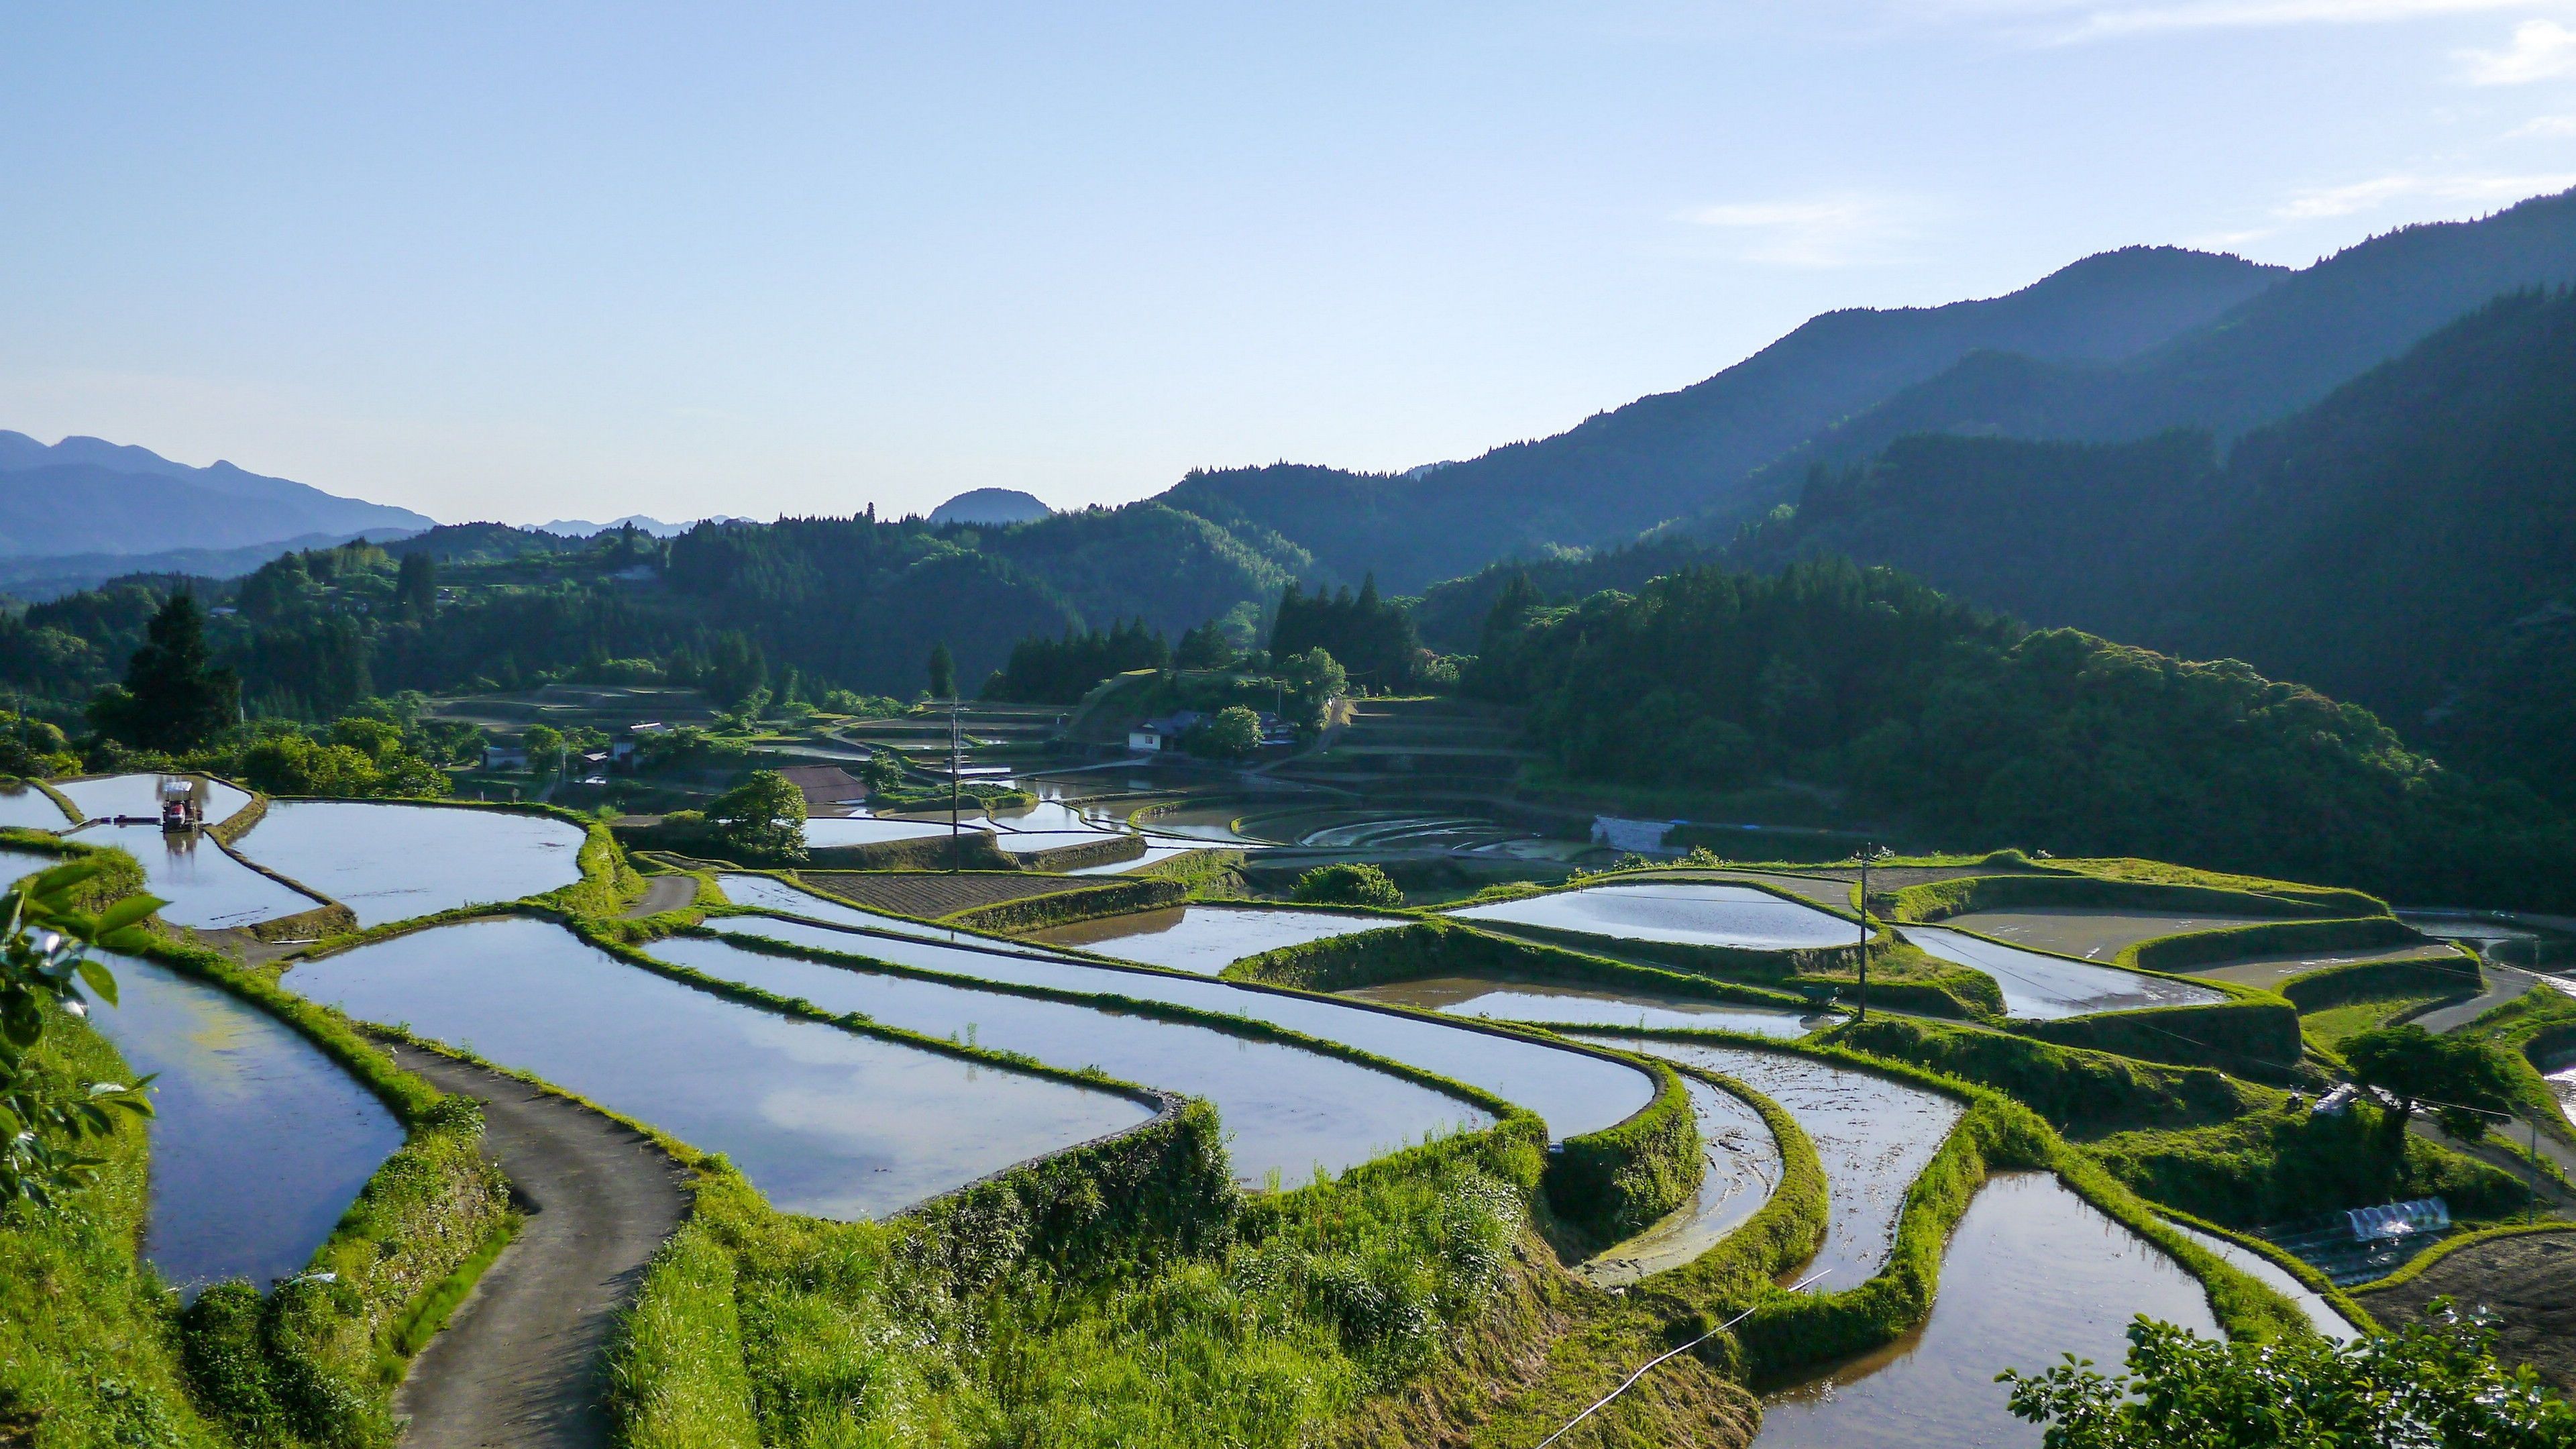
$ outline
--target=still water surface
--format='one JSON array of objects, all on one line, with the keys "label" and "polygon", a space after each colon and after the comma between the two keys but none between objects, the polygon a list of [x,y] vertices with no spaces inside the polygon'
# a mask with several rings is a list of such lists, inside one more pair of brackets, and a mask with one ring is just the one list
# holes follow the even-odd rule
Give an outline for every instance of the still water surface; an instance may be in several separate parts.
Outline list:
[{"label": "still water surface", "polygon": [[732,904],[811,918],[861,929],[880,930],[942,941],[959,940],[960,933],[878,913],[820,895],[772,877],[743,874],[719,874],[717,883]]},{"label": "still water surface", "polygon": [[1349,998],[1495,1020],[1666,1029],[1725,1029],[1786,1038],[1799,1037],[1836,1019],[1828,1016],[1802,1016],[1796,1012],[1651,993],[1584,988],[1483,977],[1435,977],[1339,992]]},{"label": "still water surface", "polygon": [[0,827],[12,827],[61,832],[74,824],[48,794],[31,786],[0,787]]},{"label": "still water surface", "polygon": [[1994,978],[2002,993],[2009,1018],[2052,1019],[2091,1013],[2153,1007],[2215,1004],[2226,1000],[2225,994],[2181,981],[2055,957],[1937,927],[1909,925],[1902,928],[1903,937],[1933,956],[1974,967]]},{"label": "still water surface", "polygon": [[[55,787],[82,809],[85,818],[128,816],[158,821],[160,808],[157,791],[158,776],[151,774],[131,774],[60,783]],[[205,808],[206,824],[219,823],[251,802],[250,794],[218,781],[210,781],[211,792]]]},{"label": "still water surface", "polygon": [[585,832],[568,822],[495,810],[373,803],[273,802],[257,825],[235,842],[240,854],[351,907],[363,928],[470,904],[503,902],[569,885],[580,878],[577,857]]},{"label": "still water surface", "polygon": [[1732,1093],[1688,1076],[1683,1081],[1693,1104],[1704,1167],[1701,1180],[1688,1202],[1638,1235],[1605,1250],[1575,1270],[1598,1285],[1613,1286],[1683,1266],[1706,1252],[1765,1205],[1783,1177],[1781,1148],[1758,1111]]},{"label": "still water surface", "polygon": [[144,869],[147,891],[167,902],[157,914],[173,924],[208,929],[238,926],[318,909],[323,904],[265,876],[229,856],[218,845],[196,833],[165,834],[157,824],[88,827],[74,838],[92,844],[120,846],[132,853]]},{"label": "still water surface", "polygon": [[2045,1370],[2070,1351],[2112,1374],[2125,1362],[2125,1326],[2139,1312],[2213,1338],[2219,1332],[2202,1286],[2171,1259],[2079,1198],[2046,1173],[2011,1173],[1992,1177],[1973,1200],[1948,1244],[1934,1307],[1921,1329],[1818,1380],[1767,1396],[1756,1449],[1966,1449],[1970,1446],[2040,1446],[2043,1430],[2009,1415],[2007,1386],[1991,1381],[2001,1369]]},{"label": "still water surface", "polygon": [[1081,922],[1033,934],[1028,939],[1090,950],[1096,953],[1211,976],[1221,973],[1232,962],[1254,954],[1320,939],[1409,924],[1402,920],[1317,911],[1190,905]]},{"label": "still water surface", "polygon": [[755,917],[732,917],[708,923],[722,933],[762,935],[824,950],[856,954],[946,973],[1088,993],[1113,993],[1259,1020],[1316,1038],[1341,1043],[1484,1089],[1543,1116],[1554,1138],[1590,1133],[1618,1123],[1644,1107],[1652,1098],[1652,1079],[1634,1066],[1536,1042],[1318,998],[1256,990],[1216,980],[849,932]]},{"label": "still water surface", "polygon": [[188,1293],[223,1278],[241,1277],[259,1288],[302,1270],[375,1169],[404,1140],[401,1127],[384,1105],[302,1035],[240,999],[151,962],[104,955],[118,982],[120,1005],[94,1002],[90,1018],[138,1075],[159,1074],[151,1089],[157,1114],[150,1124],[150,1205],[143,1250],[160,1274]]},{"label": "still water surface", "polygon": [[1792,1117],[1812,1141],[1827,1179],[1829,1212],[1825,1245],[1798,1276],[1831,1270],[1816,1286],[1818,1291],[1847,1291],[1872,1277],[1884,1263],[1907,1192],[1965,1109],[1951,1098],[1872,1074],[1782,1052],[1587,1033],[1589,1039],[1643,1054],[1651,1054],[1732,1077],[1770,1098]]},{"label": "still water surface", "polygon": [[2359,1336],[2352,1324],[2321,1296],[2277,1263],[2239,1243],[2171,1221],[2166,1225],[2298,1305],[2318,1333],[2337,1342],[2349,1342]]},{"label": "still water surface", "polygon": [[1447,913],[1460,918],[1551,928],[1617,938],[1771,950],[1802,949],[1851,944],[1857,939],[1857,927],[1825,912],[1744,885],[1670,883],[1591,887],[1463,908]]},{"label": "still water surface", "polygon": [[1317,1169],[1335,1173],[1446,1128],[1487,1126],[1491,1117],[1468,1103],[1355,1063],[1276,1043],[1252,1041],[1206,1027],[767,955],[718,940],[672,937],[649,947],[657,958],[840,1012],[860,1011],[882,1024],[1028,1055],[1064,1069],[1096,1067],[1118,1078],[1210,1100],[1220,1112],[1235,1177],[1257,1185],[1275,1170],[1290,1187],[1307,1182]]},{"label": "still water surface", "polygon": [[979,1065],[738,1004],[619,962],[547,921],[507,919],[460,924],[396,938],[293,968],[284,984],[363,1020],[397,1024],[537,1076],[653,1125],[701,1149],[726,1153],[781,1210],[846,1220],[883,1215],[1015,1163],[1141,1122],[1151,1111],[1124,1097]]}]

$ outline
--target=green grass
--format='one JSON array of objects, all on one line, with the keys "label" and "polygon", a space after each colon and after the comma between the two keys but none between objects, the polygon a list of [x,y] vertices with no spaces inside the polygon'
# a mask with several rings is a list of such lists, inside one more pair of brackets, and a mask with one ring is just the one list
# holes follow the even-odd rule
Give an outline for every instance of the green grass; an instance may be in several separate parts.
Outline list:
[{"label": "green grass", "polygon": [[[53,1213],[20,1208],[0,1214],[0,1443],[58,1446],[123,1445],[220,1446],[229,1441],[196,1410],[183,1386],[173,1300],[137,1256],[136,1245],[148,1202],[146,1132],[132,1127],[92,1150],[106,1159],[96,1182]],[[131,1080],[127,1068],[109,1044],[88,1027],[56,1016],[32,1062],[53,1083],[71,1088],[95,1080]]]},{"label": "green grass", "polygon": [[2338,1051],[2346,1038],[2382,1024],[2399,1014],[2430,1006],[2447,998],[2439,996],[2395,996],[2349,1002],[2302,1014],[2300,1020],[2303,1033],[2327,1048]]}]

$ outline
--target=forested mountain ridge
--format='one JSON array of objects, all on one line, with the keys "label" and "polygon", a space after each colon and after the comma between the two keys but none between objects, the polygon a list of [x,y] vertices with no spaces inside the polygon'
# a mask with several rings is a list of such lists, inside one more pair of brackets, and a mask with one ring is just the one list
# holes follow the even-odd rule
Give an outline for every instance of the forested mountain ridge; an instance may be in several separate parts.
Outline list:
[{"label": "forested mountain ridge", "polygon": [[2231,657],[2373,708],[2418,747],[2576,799],[2576,564],[2576,295],[2528,292],[2493,301],[2293,417],[2245,434],[2222,467],[2206,434],[2177,434],[2113,445],[1928,437],[1902,439],[1864,469],[1813,469],[1799,507],[1746,531],[1726,553],[1734,565],[1763,570],[1824,553],[1902,568],[1956,594],[2044,625],[2068,625],[2197,657]]},{"label": "forested mountain ridge", "polygon": [[1743,362],[1690,387],[1637,400],[1552,437],[1502,446],[1471,460],[1391,476],[1299,465],[1195,472],[1159,499],[1240,531],[1245,524],[1292,539],[1346,580],[1374,571],[1390,591],[1406,592],[1542,546],[1612,543],[1684,513],[1732,506],[1746,475],[1816,431],[1983,348],[2008,348],[2050,358],[2108,360],[2125,357],[2200,325],[2273,283],[2284,270],[2177,248],[2137,247],[2086,258],[2008,296],[1925,308],[1844,310],[1820,315]]},{"label": "forested mountain ridge", "polygon": [[[2224,443],[2249,429],[2291,414],[2499,296],[2520,289],[2576,283],[2576,190],[2528,200],[2480,221],[2410,226],[2366,240],[2279,281],[2202,326],[2113,365],[2067,363],[2012,349],[1984,350],[1803,442],[1767,464],[1754,490],[1765,503],[1790,496],[1811,464],[1840,465],[1872,457],[1900,437],[1929,433],[2122,442],[2180,427],[2209,431]],[[1742,521],[1743,511],[1719,504],[1683,527],[1722,540]]]}]

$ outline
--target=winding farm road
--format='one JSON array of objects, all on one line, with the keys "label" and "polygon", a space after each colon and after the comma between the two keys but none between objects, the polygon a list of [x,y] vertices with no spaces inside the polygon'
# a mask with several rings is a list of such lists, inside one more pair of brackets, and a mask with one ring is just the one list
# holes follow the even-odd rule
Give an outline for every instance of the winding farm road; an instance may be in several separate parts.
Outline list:
[{"label": "winding farm road", "polygon": [[666,911],[684,908],[694,903],[699,880],[693,875],[677,874],[648,877],[645,893],[621,915],[626,919],[638,919]]},{"label": "winding farm road", "polygon": [[418,1356],[396,1397],[396,1411],[410,1419],[402,1441],[406,1449],[481,1449],[485,1446],[606,1446],[609,1426],[602,1404],[609,1335],[652,1255],[682,1222],[688,1205],[683,1170],[645,1137],[592,1110],[494,1072],[416,1048],[387,1044],[399,1063],[443,1090],[485,1101],[484,1151],[510,1179],[527,1219],[518,1237],[492,1265],[450,1323]]}]

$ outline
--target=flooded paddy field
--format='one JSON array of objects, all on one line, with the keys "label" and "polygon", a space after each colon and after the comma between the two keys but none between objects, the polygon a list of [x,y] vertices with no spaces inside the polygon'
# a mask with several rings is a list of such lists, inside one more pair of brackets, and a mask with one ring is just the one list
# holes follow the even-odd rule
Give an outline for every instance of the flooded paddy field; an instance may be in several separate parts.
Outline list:
[{"label": "flooded paddy field", "polygon": [[94,825],[80,831],[74,838],[88,844],[120,847],[131,853],[143,867],[148,892],[166,901],[157,914],[170,923],[207,930],[241,926],[318,909],[322,903],[249,868],[223,851],[213,840],[196,833],[165,834],[156,823],[118,826]]},{"label": "flooded paddy field", "polygon": [[1178,844],[1149,844],[1143,854],[1133,859],[1071,869],[1061,873],[1070,876],[1088,876],[1125,874],[1208,847],[1195,843]]},{"label": "flooded paddy field", "polygon": [[2316,1292],[2274,1261],[2236,1242],[2183,1224],[2170,1222],[2166,1225],[2299,1306],[2316,1332],[2338,1342],[2349,1342],[2360,1335],[2353,1325]]},{"label": "flooded paddy field", "polygon": [[1098,965],[1002,950],[949,946],[750,917],[733,917],[708,923],[721,933],[760,935],[812,948],[874,958],[934,971],[1073,992],[1122,995],[1262,1021],[1284,1029],[1340,1043],[1484,1089],[1543,1116],[1553,1138],[1587,1134],[1623,1121],[1652,1100],[1652,1079],[1634,1066],[1529,1040],[1308,996],[1277,993],[1210,979]]},{"label": "flooded paddy field", "polygon": [[[154,820],[159,819],[158,776],[148,772],[55,783],[55,787],[81,809],[85,818],[131,817]],[[210,794],[205,807],[205,823],[217,824],[250,803],[252,797],[244,791],[219,781],[209,781]]]},{"label": "flooded paddy field", "polygon": [[1076,923],[1031,934],[1028,939],[1205,975],[1216,975],[1241,958],[1284,947],[1347,934],[1405,926],[1406,920],[1297,909],[1190,905]]},{"label": "flooded paddy field", "polygon": [[1781,1148],[1760,1113],[1736,1095],[1697,1079],[1685,1078],[1701,1142],[1703,1174],[1691,1197],[1681,1207],[1633,1237],[1603,1250],[1575,1270],[1597,1285],[1613,1286],[1686,1265],[1706,1252],[1766,1204],[1783,1179]]},{"label": "flooded paddy field", "polygon": [[1694,871],[1684,874],[1648,876],[1643,880],[1673,882],[1684,881],[1758,883],[1793,895],[1822,907],[1845,911],[1852,910],[1853,883],[1847,880],[1761,871]]},{"label": "flooded paddy field", "polygon": [[32,786],[19,785],[0,789],[0,826],[60,832],[74,824],[48,794]]},{"label": "flooded paddy field", "polygon": [[[833,817],[809,817],[805,823],[806,842],[813,849],[932,837],[951,833],[951,826],[944,817],[935,823],[924,820],[887,818],[865,816]],[[983,824],[969,817],[960,821],[965,830],[983,830]]]},{"label": "flooded paddy field", "polygon": [[1023,1160],[1140,1123],[1151,1110],[1127,1097],[980,1065],[731,1002],[618,961],[549,922],[522,918],[464,923],[404,936],[294,967],[283,980],[288,988],[365,1020],[398,1025],[543,1079],[660,1128],[701,1149],[725,1153],[781,1210],[842,1219],[881,1216]]},{"label": "flooded paddy field", "polygon": [[2308,953],[2288,953],[2244,958],[2217,965],[2195,968],[2184,974],[2270,990],[2295,977],[2338,966],[2403,960],[2450,964],[2463,973],[2465,987],[2478,971],[2474,958],[2447,943],[2435,941],[2370,948],[2340,948]]},{"label": "flooded paddy field", "polygon": [[1615,938],[1769,950],[1805,949],[1851,944],[1857,940],[1858,926],[1823,912],[1740,884],[1663,883],[1590,887],[1455,909],[1446,914],[1462,919],[1558,929]]},{"label": "flooded paddy field", "polygon": [[732,904],[806,917],[861,929],[886,931],[940,941],[961,940],[962,933],[864,909],[811,892],[772,877],[730,873],[717,876],[719,887]]},{"label": "flooded paddy field", "polygon": [[1607,990],[1474,976],[1436,977],[1337,992],[1346,998],[1496,1020],[1667,1029],[1726,1029],[1787,1038],[1802,1036],[1837,1018],[1803,1016],[1792,1011],[1641,992]]},{"label": "flooded paddy field", "polygon": [[568,885],[579,879],[577,853],[585,837],[581,828],[563,821],[493,810],[377,803],[272,802],[264,816],[234,847],[245,856],[353,909],[362,928],[473,904],[502,902]]},{"label": "flooded paddy field", "polygon": [[264,1291],[274,1279],[301,1272],[376,1168],[404,1141],[403,1129],[381,1102],[300,1034],[245,1001],[150,962],[102,953],[119,986],[119,1006],[94,1003],[89,1020],[116,1046],[136,1075],[159,1074],[151,1090],[157,1115],[150,1123],[150,1200],[143,1252],[164,1279],[188,1292],[236,1276]]},{"label": "flooded paddy field", "polygon": [[2041,1445],[2043,1430],[2009,1415],[2007,1387],[1992,1381],[2002,1369],[2045,1370],[2070,1351],[2116,1373],[2127,1351],[2124,1330],[2138,1312],[2214,1337],[2220,1333],[2201,1284],[2152,1245],[2097,1211],[2046,1173],[2007,1173],[1992,1177],[1972,1201],[1947,1246],[1937,1298],[1924,1325],[1895,1342],[1812,1381],[1767,1396],[1756,1449],[1966,1449],[1970,1446]]},{"label": "flooded paddy field", "polygon": [[1095,1067],[1121,1079],[1210,1100],[1222,1116],[1233,1171],[1239,1180],[1259,1185],[1274,1171],[1290,1186],[1303,1184],[1318,1168],[1335,1174],[1434,1132],[1489,1124],[1489,1115],[1465,1101],[1361,1065],[1285,1044],[1247,1040],[1209,1027],[762,954],[719,940],[674,937],[648,948],[656,958],[838,1012],[859,1011],[882,1024],[1027,1055],[1067,1070]]},{"label": "flooded paddy field", "polygon": [[2109,959],[2131,945],[2158,937],[2250,925],[2279,924],[2285,918],[2237,915],[2187,915],[2108,908],[2069,906],[1977,911],[1946,918],[1941,924],[2053,953],[2089,959]]},{"label": "flooded paddy field", "polygon": [[1994,979],[2004,997],[2007,1017],[2047,1019],[2147,1007],[2215,1004],[2227,999],[2223,992],[2170,979],[2061,958],[1994,942],[1939,927],[1909,925],[1901,928],[1904,938],[1936,957],[1976,968]]},{"label": "flooded paddy field", "polygon": [[1846,1291],[1873,1276],[1885,1262],[1906,1194],[1964,1111],[1963,1105],[1945,1096],[1870,1073],[1783,1052],[1587,1032],[1586,1039],[1712,1071],[1736,1079],[1779,1104],[1811,1139],[1827,1179],[1829,1211],[1825,1243],[1800,1275],[1830,1269],[1819,1291]]}]

